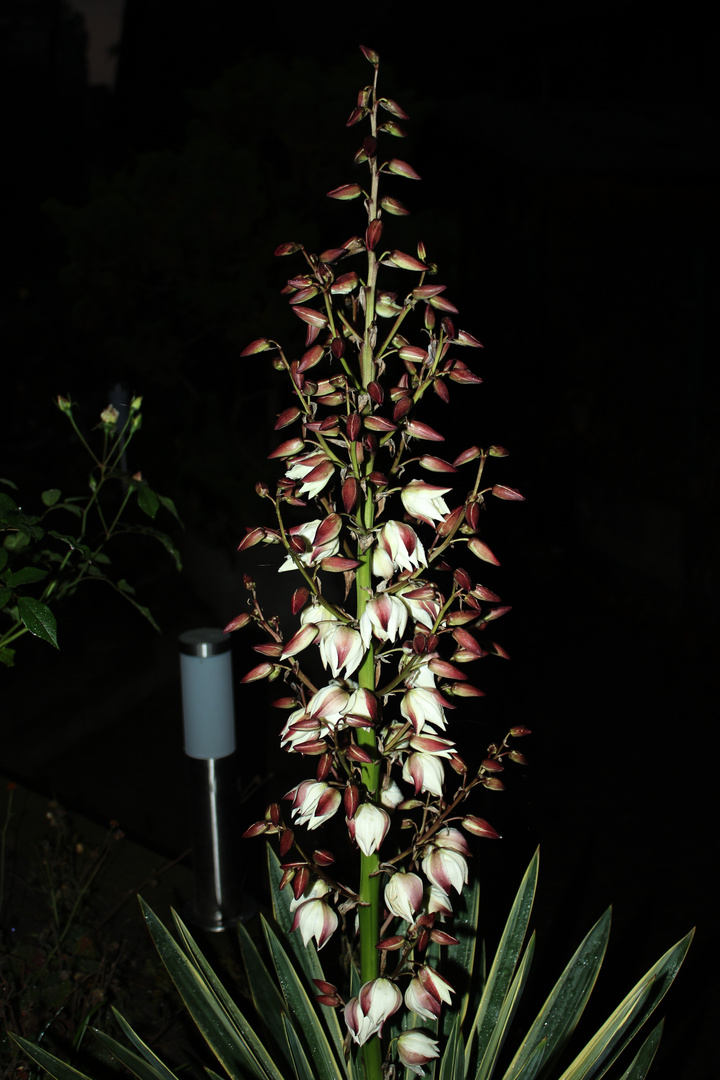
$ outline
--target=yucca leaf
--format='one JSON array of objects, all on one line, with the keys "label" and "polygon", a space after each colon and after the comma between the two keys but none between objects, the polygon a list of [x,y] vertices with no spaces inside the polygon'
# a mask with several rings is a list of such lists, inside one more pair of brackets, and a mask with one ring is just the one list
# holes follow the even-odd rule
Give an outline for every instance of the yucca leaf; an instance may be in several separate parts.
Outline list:
[{"label": "yucca leaf", "polygon": [[649,997],[651,986],[649,982],[635,988],[622,1002],[581,1051],[575,1060],[563,1074],[561,1080],[584,1080],[594,1075],[601,1066],[609,1059],[614,1042],[622,1030],[640,1015]]},{"label": "yucca leaf", "polygon": [[281,1018],[285,1036],[290,1052],[292,1064],[297,1080],[315,1080],[314,1074],[309,1064],[303,1047],[294,1029],[287,1016],[283,1013]]},{"label": "yucca leaf", "polygon": [[[462,903],[455,913],[452,925],[452,934],[459,939],[459,944],[448,947],[443,962],[447,964],[448,978],[460,996],[457,998],[452,1012],[446,1011],[446,1021],[459,1014],[461,1026],[467,1015],[473,983],[472,979],[477,945],[480,889],[479,879],[475,879],[462,895]],[[448,1024],[444,1032],[449,1035],[451,1029]]]},{"label": "yucca leaf", "polygon": [[527,981],[535,949],[535,934],[533,934],[523,955],[509,989],[503,1001],[483,1057],[479,1062],[476,1073],[476,1080],[489,1080],[493,1073],[499,1055],[506,1038]]},{"label": "yucca leaf", "polygon": [[238,930],[239,941],[248,982],[257,1016],[266,1020],[276,1038],[278,1048],[289,1066],[293,1064],[291,1049],[286,1039],[277,1036],[279,1018],[286,1012],[285,1002],[278,988],[247,930],[239,923]]},{"label": "yucca leaf", "polygon": [[477,1059],[480,1063],[484,1058],[509,988],[527,930],[537,881],[539,854],[537,849],[519,887],[492,964],[466,1044],[466,1071],[474,1054],[475,1039],[477,1048]]},{"label": "yucca leaf", "polygon": [[[325,975],[316,950],[312,942],[305,946],[301,936],[297,931],[292,931],[293,915],[290,910],[289,901],[281,891],[279,885],[282,875],[279,859],[268,843],[267,847],[268,867],[274,917],[278,926],[283,932],[284,938],[306,977],[308,986],[312,988],[314,979],[325,980]],[[335,1010],[325,1009],[323,1019],[338,1058],[343,1059],[343,1035]],[[348,1074],[352,1079],[353,1073],[352,1064],[348,1064]]]},{"label": "yucca leaf", "polygon": [[[105,1043],[110,1051],[141,1080],[148,1080],[152,1077],[156,1077],[160,1080],[177,1080],[174,1072],[161,1062],[160,1059],[136,1033],[117,1009],[113,1008],[112,1013],[125,1037],[130,1040],[145,1060],[144,1062],[115,1039],[111,1039],[104,1031],[99,1031],[95,1028],[95,1034],[101,1042]],[[142,1067],[142,1077],[132,1064],[124,1058],[122,1053],[136,1059]]]},{"label": "yucca leaf", "polygon": [[636,985],[563,1074],[560,1080],[586,1080],[592,1076],[603,1077],[622,1051],[664,997],[678,972],[692,940],[695,931],[690,931],[683,939],[665,953]]},{"label": "yucca leaf", "polygon": [[444,1050],[440,1064],[439,1080],[465,1080],[465,1050],[464,1041],[461,1031],[461,1017],[458,1011],[455,1016],[451,1031]]},{"label": "yucca leaf", "polygon": [[[250,1044],[251,1054],[253,1046],[262,1048],[276,1068],[270,1049],[264,1042],[255,1029],[255,1022],[248,1022],[207,961],[202,952],[177,912],[173,911],[173,918],[186,951],[206,980],[218,1003],[241,1038]],[[272,1042],[273,1047],[277,1046],[281,1053],[285,1053],[282,1039]],[[279,992],[276,999],[282,1004]],[[273,1012],[267,1015],[273,1016]]]},{"label": "yucca leaf", "polygon": [[534,1048],[530,1054],[518,1075],[518,1080],[535,1080],[535,1077],[539,1074],[545,1063],[546,1040],[542,1039]]},{"label": "yucca leaf", "polygon": [[619,1080],[644,1080],[648,1072],[657,1051],[663,1031],[664,1021],[661,1021],[652,1031],[643,1043],[640,1050],[627,1069],[621,1076]]},{"label": "yucca leaf", "polygon": [[149,1063],[147,1059],[136,1054],[123,1044],[98,1029],[93,1029],[94,1033],[102,1044],[110,1053],[116,1059],[140,1080],[167,1080],[175,1075],[157,1059],[160,1069]]},{"label": "yucca leaf", "polygon": [[[245,1077],[248,1073],[260,1080],[282,1080],[281,1074],[267,1050],[255,1034],[251,1026],[234,1005],[231,1010],[220,1000],[197,963],[187,956],[149,907],[141,900],[142,910],[158,952],[195,1023],[212,1051],[233,1080]],[[185,941],[191,941],[190,935],[178,919]]]},{"label": "yucca leaf", "polygon": [[267,848],[268,868],[274,918],[308,978],[322,977],[320,973],[320,965],[315,949],[308,949],[303,945],[301,936],[292,931],[293,915],[290,909],[289,897],[291,892],[289,886],[284,894],[280,887],[280,882],[283,873],[278,856],[268,843]]},{"label": "yucca leaf", "polygon": [[[156,1074],[164,1080],[177,1080],[174,1074],[157,1056],[136,1033],[124,1017],[113,1006],[112,1011],[117,1023],[125,1036],[129,1039],[149,1064],[156,1070]],[[97,1036],[101,1037],[102,1033],[96,1031]]]},{"label": "yucca leaf", "polygon": [[276,971],[282,992],[290,1012],[302,1031],[315,1067],[317,1080],[336,1080],[346,1074],[343,1057],[336,1058],[327,1035],[318,1015],[318,1009],[307,993],[298,974],[273,929],[263,917],[262,920],[263,931]]},{"label": "yucca leaf", "polygon": [[225,1012],[234,1026],[241,1032],[248,1023],[232,998],[210,965],[185,924],[176,911],[172,910],[172,915],[183,947],[186,953],[198,969],[207,982],[218,1003]]},{"label": "yucca leaf", "polygon": [[610,931],[611,909],[608,909],[588,933],[565,968],[524,1039],[504,1076],[504,1080],[516,1080],[537,1043],[546,1039],[546,1050],[545,1065],[559,1054],[574,1030],[591,994],[604,958]]},{"label": "yucca leaf", "polygon": [[61,1061],[53,1055],[21,1037],[10,1032],[10,1038],[18,1044],[27,1056],[56,1080],[91,1080],[87,1076],[69,1065]]}]

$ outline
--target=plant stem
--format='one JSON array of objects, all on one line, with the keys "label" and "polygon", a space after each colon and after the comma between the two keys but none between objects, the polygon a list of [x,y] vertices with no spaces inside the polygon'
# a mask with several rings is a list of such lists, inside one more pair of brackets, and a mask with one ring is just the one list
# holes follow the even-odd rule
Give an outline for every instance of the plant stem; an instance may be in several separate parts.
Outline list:
[{"label": "plant stem", "polygon": [[[361,852],[359,924],[361,984],[377,978],[380,972],[380,954],[377,948],[380,925],[380,893],[379,856],[376,852],[368,857]],[[374,251],[368,250],[367,285],[365,295],[365,325],[360,360],[361,387],[364,392],[374,379],[376,366],[374,353],[377,332],[375,312],[375,303],[378,263]],[[359,728],[357,737],[358,743],[373,759],[373,763],[362,766],[362,780],[370,798],[378,805],[380,801],[380,763],[377,759],[377,737],[374,729]],[[356,574],[356,616],[359,621],[372,594],[371,560],[369,551],[361,551],[359,542],[357,556],[361,564]],[[382,1080],[382,1049],[379,1037],[375,1035],[364,1044],[362,1051],[366,1080]],[[358,674],[359,687],[376,692],[375,652],[372,639]],[[371,193],[366,204],[369,225],[378,215],[379,173],[377,159],[370,159]],[[367,536],[374,528],[375,510],[371,488],[366,479],[364,499],[359,515]],[[378,70],[376,66],[372,97],[371,130],[373,138],[377,136],[377,82]],[[365,477],[372,471],[374,455],[370,454],[364,463]]]}]

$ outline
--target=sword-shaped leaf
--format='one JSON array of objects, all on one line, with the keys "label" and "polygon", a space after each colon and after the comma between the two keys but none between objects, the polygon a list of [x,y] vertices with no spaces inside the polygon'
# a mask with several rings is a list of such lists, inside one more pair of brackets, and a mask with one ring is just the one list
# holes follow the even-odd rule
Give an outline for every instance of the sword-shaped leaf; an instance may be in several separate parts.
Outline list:
[{"label": "sword-shaped leaf", "polygon": [[124,1045],[101,1031],[94,1029],[94,1033],[109,1052],[140,1080],[177,1080],[175,1075],[150,1049],[139,1037],[123,1017],[113,1008],[113,1013],[118,1024],[125,1035],[141,1053],[140,1057]]},{"label": "sword-shaped leaf", "polygon": [[478,1065],[476,1073],[476,1080],[487,1080],[493,1073],[500,1053],[521,998],[529,973],[535,949],[535,935],[533,934],[520,962],[510,987],[503,1001],[484,1054]]},{"label": "sword-shaped leaf", "polygon": [[690,931],[683,939],[665,953],[636,985],[563,1074],[560,1080],[587,1080],[591,1077],[603,1077],[622,1051],[664,997],[678,972],[690,945],[694,931]]},{"label": "sword-shaped leaf", "polygon": [[521,1043],[515,1056],[504,1076],[504,1080],[517,1080],[526,1062],[539,1042],[546,1039],[546,1052],[545,1063],[557,1057],[567,1042],[575,1028],[591,994],[604,958],[610,931],[611,913],[609,908],[588,933],[565,968],[531,1027]]},{"label": "sword-shaped leaf", "polygon": [[297,1080],[315,1080],[314,1074],[309,1064],[303,1047],[294,1029],[287,1016],[283,1013],[281,1016],[283,1028],[291,1057],[292,1063]]},{"label": "sword-shaped leaf", "polygon": [[[325,980],[325,974],[314,945],[311,941],[305,946],[299,933],[292,931],[293,917],[288,900],[279,888],[282,872],[279,859],[268,843],[267,848],[268,868],[274,918],[306,978],[308,986],[312,988],[314,979]],[[336,1011],[332,1009],[324,1009],[322,1017],[338,1058],[343,1059],[343,1034],[341,1030]],[[352,1065],[348,1063],[348,1073],[352,1077]]]},{"label": "sword-shaped leaf", "polygon": [[456,1012],[451,1032],[445,1047],[440,1064],[439,1080],[465,1080],[465,1050],[464,1041],[461,1031],[461,1017],[459,1012]]},{"label": "sword-shaped leaf", "polygon": [[483,1062],[508,991],[527,930],[537,882],[539,851],[536,850],[522,881],[512,907],[492,964],[466,1044],[466,1070],[474,1054],[475,1042],[477,1047],[476,1061]]},{"label": "sword-shaped leaf", "polygon": [[316,1070],[317,1076],[316,1080],[336,1080],[347,1075],[342,1055],[338,1058],[334,1053],[323,1025],[318,1014],[317,1007],[306,991],[298,974],[273,929],[263,917],[262,924],[265,937],[276,971],[279,983],[289,1011],[303,1034]]},{"label": "sword-shaped leaf", "polygon": [[91,1080],[87,1075],[62,1062],[53,1055],[20,1036],[10,1034],[11,1038],[18,1044],[27,1056],[37,1064],[56,1080]]},{"label": "sword-shaped leaf", "polygon": [[640,1050],[627,1069],[621,1076],[619,1080],[644,1080],[652,1063],[659,1045],[665,1021],[661,1021],[652,1031],[641,1046]]},{"label": "sword-shaped leaf", "polygon": [[[141,900],[144,916],[159,954],[193,1019],[212,1051],[232,1078],[244,1078],[248,1073],[260,1080],[282,1080],[281,1074],[266,1048],[257,1037],[252,1027],[224,991],[219,995],[214,988],[222,986],[213,974],[211,984],[204,972],[210,969],[203,957],[202,966],[184,952],[150,908]],[[201,954],[181,920],[175,915],[176,923],[188,948],[197,959]]]}]

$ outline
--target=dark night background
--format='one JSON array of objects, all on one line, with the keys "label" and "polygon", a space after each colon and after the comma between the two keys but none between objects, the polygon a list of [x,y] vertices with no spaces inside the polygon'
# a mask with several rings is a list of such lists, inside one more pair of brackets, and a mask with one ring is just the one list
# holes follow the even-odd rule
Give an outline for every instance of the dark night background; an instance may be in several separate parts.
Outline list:
[{"label": "dark night background", "polygon": [[[493,504],[486,534],[503,567],[481,578],[514,607],[496,633],[513,658],[476,675],[484,690],[478,749],[516,722],[530,726],[529,768],[507,773],[507,791],[478,808],[504,835],[485,857],[483,885],[489,913],[505,909],[536,843],[543,844],[538,924],[540,981],[547,989],[588,926],[612,901],[616,922],[598,994],[611,1007],[663,951],[697,923],[696,942],[663,1011],[669,1016],[654,1076],[701,1080],[717,1075],[709,1028],[717,1016],[716,827],[718,524],[718,189],[720,161],[716,39],[697,6],[623,2],[429,6],[418,14],[406,6],[365,22],[359,6],[234,6],[215,0],[183,8],[166,0],[125,0],[114,87],[89,84],[84,16],[57,0],[5,0],[0,11],[0,77],[5,108],[2,291],[2,469],[32,501],[75,469],[78,455],[52,399],[71,394],[90,427],[116,381],[144,396],[144,429],[134,447],[136,467],[175,500],[185,524],[181,578],[152,551],[127,551],[132,579],[167,633],[160,639],[112,595],[80,595],[58,614],[62,652],[23,640],[15,668],[2,673],[3,770],[98,820],[117,818],[134,838],[169,854],[185,847],[175,635],[193,625],[222,624],[243,608],[242,567],[232,556],[245,527],[265,519],[252,490],[275,440],[267,425],[285,403],[266,366],[237,359],[243,345],[264,333],[299,334],[278,291],[294,267],[272,260],[274,246],[290,238],[327,248],[360,230],[352,204],[329,203],[322,193],[351,179],[358,136],[343,124],[370,70],[356,47],[361,40],[379,50],[383,89],[410,113],[408,141],[391,147],[424,177],[396,191],[414,216],[385,223],[398,239],[422,236],[466,328],[482,339],[485,352],[469,358],[486,383],[476,392],[457,394],[436,422],[463,446],[497,442],[512,450],[492,479],[521,489],[527,502]],[[246,783],[269,772],[265,691],[236,690]]]}]

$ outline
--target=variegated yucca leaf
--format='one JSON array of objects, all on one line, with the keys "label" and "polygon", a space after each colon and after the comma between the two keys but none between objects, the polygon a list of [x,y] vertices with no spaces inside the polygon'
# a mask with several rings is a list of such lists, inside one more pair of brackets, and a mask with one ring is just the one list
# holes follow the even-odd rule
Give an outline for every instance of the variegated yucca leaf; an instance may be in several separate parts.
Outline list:
[{"label": "variegated yucca leaf", "polygon": [[[304,947],[298,933],[293,931],[288,898],[278,889],[281,873],[277,856],[268,852],[275,926],[261,919],[270,966],[242,926],[238,935],[256,1013],[251,1019],[243,1013],[213,971],[182,920],[174,913],[179,944],[142,900],[143,912],[159,954],[191,1015],[226,1075],[206,1071],[213,1080],[363,1080],[362,1066],[345,1057],[338,1012],[316,1002],[313,979],[325,979],[316,949]],[[419,1023],[445,1039],[442,1058],[426,1065],[427,1080],[494,1080],[503,1048],[511,1041],[511,1025],[529,976],[534,950],[534,934],[525,945],[537,880],[539,856],[536,852],[521,882],[487,977],[484,972],[484,953],[477,939],[478,887],[470,888],[459,907],[456,930],[459,943],[446,952],[460,992],[454,1009],[448,1010],[443,1025]],[[560,1076],[554,1065],[571,1037],[595,985],[607,945],[610,928],[610,911],[599,919],[576,950],[503,1071],[501,1080],[602,1080],[666,994],[679,969],[692,939],[692,932],[662,956],[628,994]],[[117,1021],[133,1050],[104,1033],[96,1033],[107,1050],[139,1080],[178,1080],[117,1012]],[[85,1075],[27,1040],[15,1037],[27,1056],[57,1080],[90,1080]],[[662,1034],[662,1022],[652,1030],[618,1080],[645,1080]],[[406,1013],[401,1025],[387,1025],[390,1037],[415,1026],[418,1018]],[[350,993],[358,993],[359,977],[352,969]],[[427,959],[438,963],[432,944]],[[414,1080],[414,1075],[406,1069],[405,1080]]]}]

